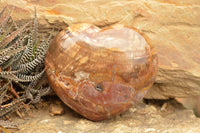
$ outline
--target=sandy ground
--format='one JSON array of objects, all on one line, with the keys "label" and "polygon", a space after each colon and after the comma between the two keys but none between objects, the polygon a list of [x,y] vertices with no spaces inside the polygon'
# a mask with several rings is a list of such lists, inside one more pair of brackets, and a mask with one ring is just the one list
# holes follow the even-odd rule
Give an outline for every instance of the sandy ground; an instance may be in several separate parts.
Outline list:
[{"label": "sandy ground", "polygon": [[[146,102],[139,104],[136,106],[131,108],[127,111],[122,114],[115,117],[111,119],[99,122],[93,122],[84,118],[66,106],[57,98],[53,97],[54,98],[49,98],[37,104],[33,107],[29,113],[35,117],[26,116],[22,118],[17,117],[12,117],[14,122],[22,124],[19,125],[19,129],[8,129],[14,133],[196,133],[200,132],[200,119],[194,115],[192,110],[187,110],[183,108],[172,100],[168,101],[148,101],[148,105]],[[52,116],[49,111],[50,107],[56,105],[64,109],[64,114]]]}]

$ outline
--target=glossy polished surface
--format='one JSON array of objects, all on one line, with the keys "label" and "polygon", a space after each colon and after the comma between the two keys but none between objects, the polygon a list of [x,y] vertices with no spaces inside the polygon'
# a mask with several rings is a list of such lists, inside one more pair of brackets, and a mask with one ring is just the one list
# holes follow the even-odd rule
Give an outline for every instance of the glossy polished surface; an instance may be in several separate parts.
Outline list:
[{"label": "glossy polished surface", "polygon": [[46,56],[45,65],[46,63],[46,71],[50,84],[56,93],[61,99],[67,105],[77,112],[89,119],[96,121],[104,120],[121,113],[131,107],[143,98],[147,91],[152,85],[155,79],[157,71],[157,56],[152,50],[151,46],[148,44],[146,39],[136,29],[123,26],[124,25],[117,25],[103,29],[102,29],[90,24],[76,24],[60,32],[55,38],[51,44]]}]

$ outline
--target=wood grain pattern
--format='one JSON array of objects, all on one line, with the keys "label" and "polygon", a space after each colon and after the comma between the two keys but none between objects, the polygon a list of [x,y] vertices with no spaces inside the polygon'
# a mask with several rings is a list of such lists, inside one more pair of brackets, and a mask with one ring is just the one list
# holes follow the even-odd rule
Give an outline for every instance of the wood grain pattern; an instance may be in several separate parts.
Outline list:
[{"label": "wood grain pattern", "polygon": [[77,24],[67,28],[59,33],[52,42],[46,56],[45,65],[46,63],[46,71],[50,84],[56,93],[61,99],[61,100],[71,108],[85,117],[92,120],[97,121],[104,120],[121,113],[131,107],[143,98],[147,91],[152,85],[155,79],[157,71],[157,57],[151,46],[147,42],[147,38],[134,28],[126,27],[122,25],[117,25],[103,29],[101,29],[90,24],[82,23],[84,24]]}]

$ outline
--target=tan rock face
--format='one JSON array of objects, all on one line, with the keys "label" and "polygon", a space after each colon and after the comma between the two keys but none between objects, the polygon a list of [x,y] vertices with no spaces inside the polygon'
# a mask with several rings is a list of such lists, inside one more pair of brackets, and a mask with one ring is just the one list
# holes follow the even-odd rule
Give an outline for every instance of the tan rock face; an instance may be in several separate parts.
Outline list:
[{"label": "tan rock face", "polygon": [[140,30],[149,37],[153,46],[155,46],[159,57],[159,64],[160,68],[156,82],[153,87],[146,96],[146,98],[152,98],[165,99],[171,97],[184,97],[196,95],[200,95],[200,22],[200,1],[198,0],[155,0],[112,0],[75,0],[77,1],[69,0],[26,0],[3,0],[1,6],[7,4],[16,6],[15,11],[12,16],[16,19],[23,19],[33,17],[34,6],[37,8],[38,15],[41,19],[45,19],[50,23],[57,21],[65,22],[69,25],[82,22],[92,23],[98,26],[108,26],[117,23],[119,23],[134,27]]}]

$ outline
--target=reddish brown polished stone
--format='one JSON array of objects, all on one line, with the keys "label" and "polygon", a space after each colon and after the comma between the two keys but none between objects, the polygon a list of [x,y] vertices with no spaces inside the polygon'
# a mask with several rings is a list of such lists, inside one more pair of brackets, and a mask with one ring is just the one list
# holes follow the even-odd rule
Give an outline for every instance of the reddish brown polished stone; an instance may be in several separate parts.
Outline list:
[{"label": "reddish brown polished stone", "polygon": [[90,24],[77,24],[67,28],[59,33],[52,42],[46,56],[45,65],[46,63],[46,71],[50,84],[56,93],[61,99],[61,100],[71,108],[85,117],[91,120],[96,121],[104,120],[123,112],[134,105],[143,98],[147,91],[152,85],[155,79],[157,71],[157,57],[152,48],[147,42],[147,39],[135,29],[121,25],[116,25],[108,28],[102,29]]}]

